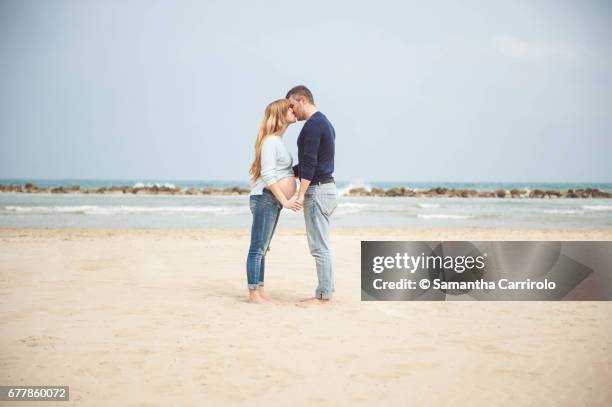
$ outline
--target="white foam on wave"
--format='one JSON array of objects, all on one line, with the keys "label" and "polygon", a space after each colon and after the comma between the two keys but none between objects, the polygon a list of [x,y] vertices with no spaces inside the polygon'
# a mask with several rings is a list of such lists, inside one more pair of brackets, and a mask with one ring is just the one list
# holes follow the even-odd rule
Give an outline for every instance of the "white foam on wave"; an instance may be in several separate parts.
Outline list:
[{"label": "white foam on wave", "polygon": [[10,212],[43,214],[66,213],[77,214],[100,215],[140,214],[224,214],[231,214],[243,212],[248,212],[248,207],[216,206],[170,206],[160,207],[128,206],[124,205],[112,206],[82,205],[82,206],[73,205],[75,206],[5,206],[5,210]]},{"label": "white foam on wave", "polygon": [[346,203],[339,203],[338,206],[340,208],[363,208],[371,206],[370,204],[362,203],[344,202]]},{"label": "white foam on wave", "polygon": [[142,182],[138,182],[134,184],[132,188],[151,188],[155,187],[162,188],[162,187],[175,189],[176,187],[174,184],[170,183],[148,183],[146,184]]},{"label": "white foam on wave", "polygon": [[5,210],[12,212],[31,213],[84,213],[87,211],[95,210],[99,206],[91,205],[76,205],[72,206],[4,206]]},{"label": "white foam on wave", "polygon": [[582,214],[583,212],[579,210],[573,209],[547,209],[542,211],[542,212],[550,214],[560,214],[565,215],[578,214]]},{"label": "white foam on wave", "polygon": [[338,190],[338,195],[340,196],[344,196],[348,195],[348,194],[351,189],[358,188],[363,188],[367,191],[371,191],[371,186],[365,183],[361,182],[357,182],[353,183],[349,183],[346,187],[340,188]]},{"label": "white foam on wave", "polygon": [[427,219],[468,219],[473,217],[474,216],[465,215],[443,214],[418,214],[417,216],[418,218]]},{"label": "white foam on wave", "polygon": [[338,208],[336,212],[337,215],[346,215],[360,213],[366,211],[370,208],[374,207],[375,205],[363,203],[347,202],[343,202],[338,204]]},{"label": "white foam on wave", "polygon": [[421,203],[417,203],[417,206],[424,209],[435,208],[439,208],[440,206],[440,204],[435,204]]},{"label": "white foam on wave", "polygon": [[338,209],[335,213],[335,215],[344,215],[357,214],[362,212],[361,210],[357,209]]},{"label": "white foam on wave", "polygon": [[583,205],[581,208],[586,210],[595,211],[612,211],[612,205]]}]

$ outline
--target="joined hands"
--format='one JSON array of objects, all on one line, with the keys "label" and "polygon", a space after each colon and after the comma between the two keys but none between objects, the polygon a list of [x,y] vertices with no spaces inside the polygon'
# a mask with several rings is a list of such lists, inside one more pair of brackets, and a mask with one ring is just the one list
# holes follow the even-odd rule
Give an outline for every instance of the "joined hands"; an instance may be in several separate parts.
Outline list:
[{"label": "joined hands", "polygon": [[295,213],[303,208],[303,204],[304,198],[302,197],[297,197],[286,201],[283,204],[283,208],[288,209],[292,209]]},{"label": "joined hands", "polygon": [[303,206],[304,197],[299,197],[294,200],[291,208],[293,211],[297,211],[302,210]]}]

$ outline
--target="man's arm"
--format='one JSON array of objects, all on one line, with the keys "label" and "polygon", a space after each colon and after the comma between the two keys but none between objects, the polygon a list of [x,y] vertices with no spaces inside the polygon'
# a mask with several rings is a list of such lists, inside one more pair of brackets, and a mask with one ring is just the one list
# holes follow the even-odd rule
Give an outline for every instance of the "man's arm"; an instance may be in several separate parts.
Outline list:
[{"label": "man's arm", "polygon": [[322,134],[319,128],[312,124],[307,123],[302,131],[305,132],[303,136],[303,153],[302,158],[299,164],[300,182],[297,198],[293,205],[293,209],[297,210],[301,209],[304,201],[306,191],[310,185],[314,176],[318,163],[318,152]]},{"label": "man's arm", "polygon": [[302,209],[303,204],[305,197],[305,192],[311,184],[311,180],[302,179],[300,183],[297,199],[292,203],[292,207],[290,208],[296,211]]},{"label": "man's arm", "polygon": [[302,129],[303,134],[302,151],[302,156],[300,161],[298,170],[300,179],[312,181],[318,165],[318,151],[322,136],[322,131],[316,124],[307,122]]}]

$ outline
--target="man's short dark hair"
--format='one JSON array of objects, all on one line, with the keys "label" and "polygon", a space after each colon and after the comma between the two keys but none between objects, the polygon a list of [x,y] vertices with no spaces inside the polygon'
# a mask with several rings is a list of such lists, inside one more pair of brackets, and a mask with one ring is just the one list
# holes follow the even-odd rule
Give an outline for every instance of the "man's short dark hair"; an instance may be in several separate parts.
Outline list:
[{"label": "man's short dark hair", "polygon": [[286,98],[292,97],[296,99],[302,96],[306,98],[309,102],[310,104],[315,105],[314,99],[312,94],[310,90],[306,87],[302,85],[299,85],[294,87],[287,93]]}]

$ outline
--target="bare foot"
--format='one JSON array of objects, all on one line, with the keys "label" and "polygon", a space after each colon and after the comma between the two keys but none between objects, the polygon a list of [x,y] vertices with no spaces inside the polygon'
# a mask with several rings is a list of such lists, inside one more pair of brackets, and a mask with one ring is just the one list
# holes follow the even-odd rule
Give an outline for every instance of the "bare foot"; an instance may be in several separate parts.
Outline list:
[{"label": "bare foot", "polygon": [[258,291],[260,298],[267,302],[271,302],[272,301],[271,299],[265,291],[263,287],[261,287],[256,291]]},{"label": "bare foot", "polygon": [[254,304],[262,304],[267,302],[260,296],[258,290],[249,290],[249,301],[247,302]]},{"label": "bare foot", "polygon": [[314,307],[323,305],[327,305],[331,302],[330,300],[326,300],[315,298],[311,298],[303,300],[302,301],[296,304],[296,306],[307,308],[310,307]]}]

